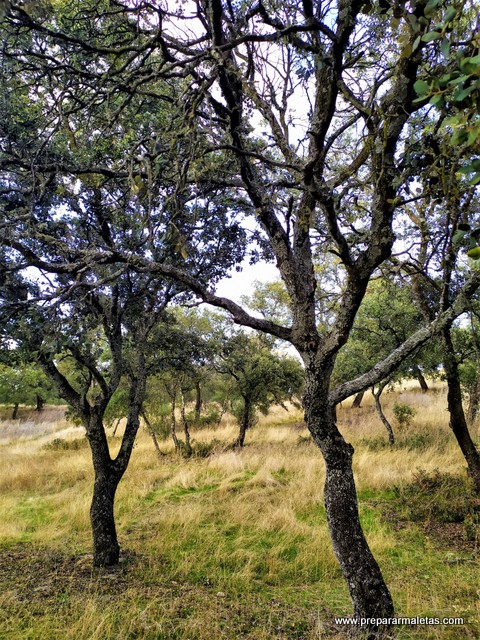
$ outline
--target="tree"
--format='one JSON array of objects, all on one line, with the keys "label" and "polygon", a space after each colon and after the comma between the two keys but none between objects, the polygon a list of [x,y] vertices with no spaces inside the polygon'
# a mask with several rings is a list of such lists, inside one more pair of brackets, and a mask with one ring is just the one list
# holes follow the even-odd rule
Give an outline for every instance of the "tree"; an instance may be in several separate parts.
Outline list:
[{"label": "tree", "polygon": [[[475,261],[478,257],[478,194],[475,185],[465,178],[462,166],[469,157],[468,145],[452,145],[452,138],[443,128],[447,112],[442,108],[438,121],[433,123],[428,113],[411,121],[409,146],[405,151],[405,156],[408,160],[409,181],[416,181],[418,197],[414,198],[415,208],[408,202],[405,206],[405,212],[412,224],[406,235],[411,249],[405,252],[404,259],[396,261],[396,270],[401,269],[410,280],[412,289],[424,317],[428,321],[451,307],[469,272],[475,272]],[[459,366],[452,337],[454,330],[453,321],[442,328],[440,354],[447,382],[447,403],[450,416],[450,427],[465,458],[477,492],[480,492],[480,455],[470,435],[462,403],[462,393]],[[465,255],[470,259],[470,267],[465,264]]]},{"label": "tree", "polygon": [[239,422],[239,434],[233,445],[235,447],[243,447],[247,431],[255,424],[255,414],[258,409],[266,415],[271,404],[283,404],[286,400],[290,400],[302,390],[303,372],[299,364],[294,358],[277,354],[272,349],[272,345],[260,337],[248,335],[244,332],[237,332],[224,339],[215,366],[218,371],[231,377],[234,381],[234,390],[240,402],[234,409],[235,414]]},{"label": "tree", "polygon": [[[85,426],[87,438],[91,449],[95,478],[90,514],[93,535],[94,565],[101,566],[117,564],[119,557],[119,551],[114,514],[114,500],[117,487],[128,465],[139,425],[139,419],[145,394],[146,378],[145,360],[149,334],[173,294],[171,287],[161,288],[157,281],[136,278],[133,284],[128,274],[108,286],[104,281],[108,273],[108,268],[99,272],[89,272],[82,284],[77,281],[78,288],[60,308],[56,305],[47,306],[43,298],[36,304],[29,300],[22,305],[23,315],[11,315],[11,332],[23,347],[35,355],[45,372],[56,385],[60,396],[70,404]],[[111,458],[105,428],[104,417],[110,401],[119,387],[123,375],[128,379],[128,407],[127,422],[120,449],[115,458]],[[93,275],[104,282],[98,291],[91,290],[99,283],[93,281]],[[66,359],[71,363],[67,369],[61,365]],[[28,326],[22,325],[26,317]]]},{"label": "tree", "polygon": [[459,374],[462,387],[468,398],[467,420],[470,427],[474,426],[478,415],[480,400],[480,378],[479,374],[480,356],[480,339],[478,327],[478,314],[473,308],[469,313],[470,325],[468,328],[460,328],[452,333],[452,339],[454,346],[459,367]]},{"label": "tree", "polygon": [[[346,343],[370,279],[391,256],[408,194],[406,185],[412,161],[401,157],[406,143],[408,124],[429,100],[417,97],[418,83],[437,65],[443,73],[461,43],[474,43],[476,17],[464,2],[452,23],[458,36],[448,51],[440,49],[437,35],[432,37],[431,25],[444,19],[443,5],[434,1],[392,5],[346,0],[279,4],[275,0],[237,5],[219,0],[201,0],[189,17],[182,9],[164,11],[149,3],[74,3],[61,13],[45,11],[40,16],[12,4],[8,10],[3,50],[9,83],[23,83],[21,95],[53,114],[43,130],[33,164],[21,149],[30,133],[11,129],[1,163],[9,205],[17,209],[17,227],[2,236],[7,246],[19,249],[30,263],[36,261],[19,238],[17,201],[27,188],[29,198],[39,199],[58,168],[71,174],[122,175],[136,194],[150,200],[160,179],[137,153],[146,133],[131,125],[119,133],[126,142],[120,162],[104,161],[109,151],[81,158],[58,147],[63,137],[65,147],[78,147],[77,137],[86,140],[81,122],[103,122],[103,126],[91,127],[99,139],[137,98],[159,105],[164,100],[160,78],[171,88],[173,77],[183,80],[167,97],[178,108],[171,120],[177,125],[176,135],[166,135],[175,206],[184,212],[190,184],[219,227],[225,207],[242,222],[244,214],[251,214],[260,252],[274,257],[289,297],[292,322],[285,325],[251,315],[243,306],[213,293],[214,279],[200,277],[190,265],[171,264],[143,245],[114,246],[99,254],[89,251],[88,261],[106,260],[163,278],[179,280],[206,302],[230,311],[235,321],[292,343],[305,366],[304,408],[307,425],[326,462],[325,504],[333,546],[359,618],[389,619],[393,612],[393,601],[361,528],[352,469],[353,448],[344,440],[335,423],[335,405],[345,398],[388,377],[404,359],[460,315],[480,283],[480,273],[473,273],[450,303],[372,369],[333,388],[331,378],[338,352]],[[318,279],[314,266],[333,253],[338,260],[336,282]],[[81,269],[87,257],[79,254],[68,256],[69,268]],[[174,220],[169,230],[176,235],[178,249],[188,256],[184,235],[177,234]],[[55,84],[47,101],[37,88],[54,78]],[[319,322],[318,300],[328,305],[328,322]],[[152,234],[157,227],[151,206],[145,219]],[[196,256],[207,255],[213,243],[196,245]],[[376,635],[378,623],[367,624],[368,636]],[[34,225],[40,244],[47,233]],[[99,113],[98,106],[111,108],[110,115]],[[56,152],[54,172],[50,152]],[[255,132],[251,122],[261,123]],[[140,224],[138,214],[131,223]]]},{"label": "tree", "polygon": [[[196,141],[175,129],[176,104],[185,87],[162,78],[151,82],[146,94],[140,91],[127,97],[115,90],[100,97],[104,65],[92,43],[96,40],[111,65],[127,66],[130,55],[128,46],[116,57],[116,45],[130,33],[134,22],[128,10],[109,10],[109,3],[94,2],[72,7],[8,7],[2,51],[1,81],[3,90],[0,163],[1,223],[0,267],[3,329],[6,338],[23,341],[85,424],[96,476],[91,509],[95,565],[108,565],[118,563],[119,551],[114,518],[115,491],[128,465],[143,408],[147,373],[146,362],[154,327],[172,298],[185,299],[184,286],[118,262],[115,253],[146,256],[185,269],[202,282],[214,282],[244,255],[246,234],[230,213],[237,204],[226,191],[213,202],[211,193],[187,184],[179,176],[188,164],[188,153]],[[122,382],[128,389],[127,424],[117,458],[110,457],[104,422],[105,412]],[[90,42],[83,53],[70,50],[71,40],[60,37],[57,77],[46,70],[54,59],[44,52],[56,49],[57,34],[69,31],[76,41]],[[73,379],[63,374],[58,357],[73,360]],[[68,68],[81,72],[79,77],[68,77]],[[37,33],[47,40],[38,49]],[[92,109],[87,115],[83,109],[88,103]],[[39,63],[30,65],[22,55]],[[20,283],[23,288],[12,289],[12,283]],[[99,15],[105,9],[105,22]]]},{"label": "tree", "polygon": [[[341,350],[336,361],[333,377],[334,383],[338,384],[368,371],[375,365],[379,358],[386,356],[400,346],[425,321],[409,287],[397,277],[388,278],[386,273],[384,278],[370,282],[367,292],[357,314],[348,342]],[[441,362],[435,341],[431,341],[427,348],[421,349],[403,361],[389,376],[372,387],[376,410],[387,431],[390,443],[394,444],[394,435],[392,427],[382,410],[381,395],[388,384],[402,379],[423,377],[422,371],[434,374]]]},{"label": "tree", "polygon": [[17,418],[19,405],[23,404],[36,406],[37,410],[41,411],[43,407],[44,402],[50,399],[56,399],[56,395],[52,393],[52,385],[39,367],[31,364],[6,365],[0,364],[0,403],[14,405],[12,416],[13,420]]}]

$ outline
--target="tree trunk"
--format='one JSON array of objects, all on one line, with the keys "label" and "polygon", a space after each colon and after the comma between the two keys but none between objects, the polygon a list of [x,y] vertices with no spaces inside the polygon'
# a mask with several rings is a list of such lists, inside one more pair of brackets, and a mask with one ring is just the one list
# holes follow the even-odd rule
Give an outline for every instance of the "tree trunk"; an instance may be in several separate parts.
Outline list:
[{"label": "tree trunk", "polygon": [[425,393],[429,391],[429,388],[425,378],[420,370],[418,370],[416,374],[418,382],[419,382],[421,389],[422,393]]},{"label": "tree trunk", "polygon": [[361,403],[363,399],[365,391],[361,391],[356,394],[352,404],[352,408],[359,408],[361,407]]},{"label": "tree trunk", "polygon": [[91,413],[86,423],[86,434],[90,446],[95,476],[93,494],[90,510],[90,516],[93,538],[94,566],[111,566],[118,563],[120,550],[117,538],[114,514],[114,502],[116,490],[122,474],[117,473],[110,455],[107,439],[102,418],[103,412],[95,409]]},{"label": "tree trunk", "polygon": [[185,396],[183,388],[180,392],[181,400],[181,416],[184,429],[185,441],[185,452],[188,457],[192,454],[192,450],[190,436],[188,420],[187,421],[186,414]]},{"label": "tree trunk", "polygon": [[12,420],[16,420],[18,415],[19,405],[19,404],[20,403],[16,402],[13,409],[11,418]]},{"label": "tree trunk", "polygon": [[123,418],[118,418],[116,421],[112,435],[115,436],[118,428],[122,419]]},{"label": "tree trunk", "polygon": [[147,417],[146,413],[143,410],[141,414],[142,416],[146,427],[151,437],[158,456],[160,458],[165,455],[160,449],[156,435],[150,422]]},{"label": "tree trunk", "polygon": [[194,410],[195,416],[195,421],[198,423],[200,419],[201,412],[202,406],[201,385],[199,380],[198,379],[195,383],[195,393],[196,391],[195,400],[195,406]]},{"label": "tree trunk", "polygon": [[176,404],[176,399],[175,394],[170,395],[171,400],[170,405],[171,408],[170,413],[171,433],[172,437],[175,447],[176,451],[180,451],[180,444],[176,432],[176,418],[175,414]]},{"label": "tree trunk", "polygon": [[447,393],[447,404],[450,415],[450,427],[461,449],[467,463],[469,472],[474,482],[477,494],[480,494],[480,456],[470,435],[468,428],[462,403],[462,398],[458,364],[455,357],[455,351],[451,338],[450,329],[445,329],[443,335],[445,348],[444,355],[444,367],[446,375],[448,388]]},{"label": "tree trunk", "polygon": [[387,431],[389,442],[392,446],[395,442],[395,438],[392,426],[391,425],[385,415],[382,407],[380,398],[383,391],[388,382],[386,381],[379,384],[377,391],[372,386],[372,394],[374,398],[376,411]]},{"label": "tree trunk", "polygon": [[478,379],[475,384],[469,396],[469,403],[467,411],[467,422],[470,427],[474,424],[478,414],[478,410],[480,401],[480,379]]},{"label": "tree trunk", "polygon": [[37,394],[36,394],[36,406],[35,411],[38,412],[42,412],[44,408],[45,402],[44,398],[41,395]]},{"label": "tree trunk", "polygon": [[96,473],[95,478],[93,496],[90,511],[90,516],[93,536],[94,556],[94,566],[110,566],[118,564],[119,560],[120,549],[117,538],[114,514],[114,502],[118,481],[110,472],[106,471],[102,473]]},{"label": "tree trunk", "polygon": [[[306,383],[304,399],[305,421],[315,441],[321,450],[326,464],[326,478],[324,496],[327,518],[334,551],[347,584],[354,607],[353,615],[362,618],[380,618],[391,617],[394,611],[392,599],[379,567],[369,548],[360,523],[355,485],[352,467],[353,447],[344,440],[335,423],[333,407],[328,401],[328,386],[332,367],[314,368],[306,365]],[[369,638],[373,638],[379,630],[375,623],[360,629]]]},{"label": "tree trunk", "polygon": [[240,427],[239,434],[237,438],[233,444],[233,448],[242,447],[244,446],[245,439],[246,433],[248,429],[251,425],[252,419],[252,413],[253,409],[251,403],[248,399],[244,398],[244,406],[240,423]]}]

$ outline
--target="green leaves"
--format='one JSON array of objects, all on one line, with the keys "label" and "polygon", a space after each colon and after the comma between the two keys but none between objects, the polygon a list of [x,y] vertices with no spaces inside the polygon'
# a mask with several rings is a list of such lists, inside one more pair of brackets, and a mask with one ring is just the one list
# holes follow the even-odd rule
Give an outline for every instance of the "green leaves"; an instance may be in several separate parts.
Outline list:
[{"label": "green leaves", "polygon": [[441,0],[428,0],[428,1],[425,7],[424,12],[425,17],[429,18],[433,16],[435,14],[437,7],[441,4]]},{"label": "green leaves", "polygon": [[473,248],[468,251],[467,252],[467,256],[472,259],[475,260],[476,260],[480,259],[480,247],[476,246],[478,247]]},{"label": "green leaves", "polygon": [[428,93],[430,87],[429,83],[423,80],[419,79],[414,84],[414,89],[419,96],[423,96]]},{"label": "green leaves", "polygon": [[421,37],[422,41],[427,43],[442,38],[442,33],[437,31],[433,31],[425,34]]}]

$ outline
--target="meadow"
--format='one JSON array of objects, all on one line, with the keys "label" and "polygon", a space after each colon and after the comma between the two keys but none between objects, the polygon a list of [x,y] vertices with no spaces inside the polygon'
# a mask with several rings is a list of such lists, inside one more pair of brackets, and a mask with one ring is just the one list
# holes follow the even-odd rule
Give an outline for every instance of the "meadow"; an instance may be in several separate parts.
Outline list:
[{"label": "meadow", "polygon": [[[64,421],[58,408],[40,418],[23,409],[20,421],[0,421],[0,638],[11,640],[102,640],[106,639],[185,640],[251,640],[343,638],[347,631],[335,624],[335,616],[351,614],[350,600],[331,548],[322,499],[324,469],[320,453],[311,440],[298,410],[275,408],[248,435],[243,451],[225,447],[237,435],[234,420],[227,417],[219,427],[192,431],[197,455],[187,460],[175,454],[171,440],[159,441],[163,455],[159,458],[147,432],[141,429],[130,466],[117,491],[116,514],[123,559],[117,569],[92,569],[89,511],[93,475],[89,451],[82,430]],[[466,465],[449,429],[444,388],[439,384],[424,395],[414,388],[384,394],[385,413],[391,418],[394,401],[408,404],[417,410],[411,425],[396,430],[397,443],[392,447],[367,395],[361,409],[351,409],[351,398],[338,409],[338,425],[355,448],[355,470],[363,527],[393,595],[398,617],[464,618],[465,625],[403,626],[391,632],[394,638],[480,638],[479,582],[479,506],[466,473]],[[113,436],[110,441],[113,453],[121,440]]]}]

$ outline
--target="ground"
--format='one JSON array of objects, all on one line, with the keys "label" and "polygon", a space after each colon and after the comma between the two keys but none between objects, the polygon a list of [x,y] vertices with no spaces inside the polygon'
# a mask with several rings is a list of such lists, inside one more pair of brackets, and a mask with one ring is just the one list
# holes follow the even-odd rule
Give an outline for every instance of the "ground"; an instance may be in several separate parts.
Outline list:
[{"label": "ground", "polygon": [[[88,514],[92,478],[88,451],[82,431],[56,420],[57,433],[13,439],[1,445],[0,510],[4,516],[0,528],[0,638],[7,640],[105,639],[186,640],[308,640],[346,637],[344,628],[335,626],[334,616],[349,614],[351,603],[330,546],[322,499],[323,465],[319,454],[302,425],[300,414],[277,409],[248,435],[244,451],[230,451],[223,446],[234,439],[235,426],[228,422],[218,428],[193,433],[203,455],[213,443],[211,455],[185,460],[175,455],[169,442],[160,442],[165,455],[159,460],[146,432],[141,433],[127,474],[119,487],[116,509],[122,560],[118,568],[107,570],[93,569]],[[339,410],[339,425],[356,450],[355,465],[361,516],[368,539],[392,592],[399,616],[464,617],[466,625],[402,627],[395,632],[395,638],[479,638],[478,546],[477,503],[470,493],[463,460],[446,426],[443,391],[425,396],[407,389],[400,400],[418,408],[414,424],[399,433],[396,447],[389,447],[368,398],[362,410],[351,410],[346,402]],[[386,397],[386,412],[399,396]],[[120,440],[111,439],[113,451]]]}]

